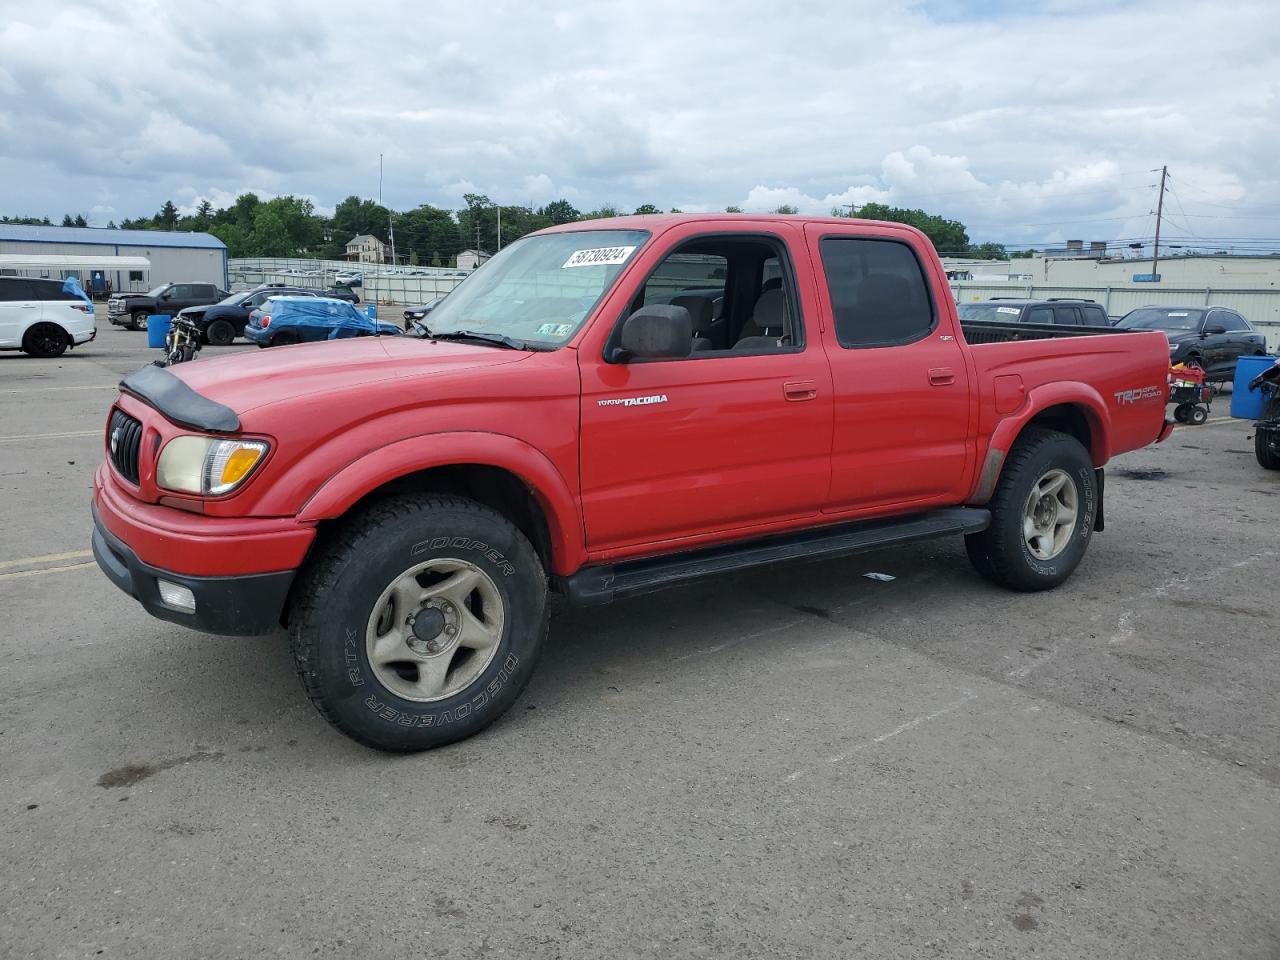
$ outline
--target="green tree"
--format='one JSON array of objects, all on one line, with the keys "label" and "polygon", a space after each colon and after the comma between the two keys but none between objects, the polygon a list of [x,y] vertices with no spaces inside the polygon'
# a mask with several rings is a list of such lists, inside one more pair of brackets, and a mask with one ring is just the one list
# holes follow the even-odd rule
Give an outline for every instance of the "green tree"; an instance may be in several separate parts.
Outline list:
[{"label": "green tree", "polygon": [[799,213],[798,208],[792,205],[784,204],[779,206],[773,211],[775,214],[786,215],[794,215]]},{"label": "green tree", "polygon": [[621,211],[615,206],[611,204],[606,204],[595,210],[581,214],[579,219],[583,220],[604,219],[622,216]]},{"label": "green tree", "polygon": [[118,229],[116,224],[114,220],[110,220],[107,226],[107,229]]},{"label": "green tree", "polygon": [[154,219],[159,224],[161,229],[172,230],[176,227],[179,216],[177,209],[171,200],[166,200],[163,206]]},{"label": "green tree", "polygon": [[975,259],[998,260],[1008,260],[1009,256],[1004,245],[992,242],[985,243],[969,246],[967,255]]},{"label": "green tree", "polygon": [[950,254],[966,254],[970,246],[965,226],[957,221],[926,213],[922,210],[891,207],[884,204],[872,202],[861,206],[854,215],[859,218],[903,223],[914,227],[925,233],[938,251]]},{"label": "green tree", "polygon": [[654,205],[646,203],[636,208],[634,212],[635,215],[648,215],[661,213],[661,209]]},{"label": "green tree", "polygon": [[539,215],[547,219],[550,225],[555,225],[577,221],[582,215],[568,200],[561,199],[548,204],[537,211]]},{"label": "green tree", "polygon": [[744,212],[741,206],[731,205],[725,208],[726,213],[740,214]]},{"label": "green tree", "polygon": [[1037,251],[1030,249],[1023,250],[1015,250],[1010,255],[1010,259],[1028,259],[1037,255]]},{"label": "green tree", "polygon": [[443,250],[450,259],[461,250],[458,226],[450,211],[424,204],[396,216],[397,237],[397,252],[408,251],[411,257],[417,257],[416,263],[424,263]]},{"label": "green tree", "polygon": [[64,214],[61,226],[66,227],[70,227],[74,226],[74,222],[72,216],[69,214]]}]

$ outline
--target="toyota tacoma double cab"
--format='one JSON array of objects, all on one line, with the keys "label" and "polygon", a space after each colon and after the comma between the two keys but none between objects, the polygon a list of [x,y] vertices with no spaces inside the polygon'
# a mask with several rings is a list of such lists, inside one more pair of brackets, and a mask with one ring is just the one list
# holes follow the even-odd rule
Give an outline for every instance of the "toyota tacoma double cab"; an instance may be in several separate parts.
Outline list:
[{"label": "toyota tacoma double cab", "polygon": [[158,314],[173,316],[188,307],[212,305],[228,297],[228,293],[211,283],[165,283],[142,294],[120,294],[108,300],[108,318],[111,324],[137,330],[147,330],[150,316]]},{"label": "toyota tacoma double cab", "polygon": [[846,219],[659,215],[567,224],[526,236],[470,276],[427,316],[423,336],[332,341],[138,371],[126,377],[106,419],[106,460],[94,475],[92,547],[102,571],[154,616],[211,634],[259,634],[287,628],[302,685],[321,714],[356,741],[389,751],[423,750],[474,734],[509,708],[529,679],[547,634],[550,600],[588,605],[774,562],[823,559],[931,537],[960,535],[979,574],[1014,590],[1039,591],[1065,582],[1104,523],[1103,467],[1112,456],[1164,439],[1169,345],[1164,333],[1048,328],[1033,338],[1001,340],[1011,325],[988,324],[968,343],[940,261],[924,234],[904,225]]}]

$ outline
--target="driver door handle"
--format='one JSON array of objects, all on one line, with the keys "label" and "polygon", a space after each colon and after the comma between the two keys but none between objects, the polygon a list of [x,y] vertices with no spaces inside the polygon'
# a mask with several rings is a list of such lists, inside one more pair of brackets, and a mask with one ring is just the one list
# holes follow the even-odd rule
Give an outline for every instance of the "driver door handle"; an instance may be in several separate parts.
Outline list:
[{"label": "driver door handle", "polygon": [[812,400],[817,397],[817,382],[812,380],[784,382],[783,386],[784,397],[787,401],[798,402]]}]

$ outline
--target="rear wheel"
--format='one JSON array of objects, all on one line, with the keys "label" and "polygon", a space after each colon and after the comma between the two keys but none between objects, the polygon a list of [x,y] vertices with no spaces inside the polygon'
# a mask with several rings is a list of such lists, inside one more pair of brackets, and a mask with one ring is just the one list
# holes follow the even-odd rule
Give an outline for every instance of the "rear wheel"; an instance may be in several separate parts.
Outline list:
[{"label": "rear wheel", "polygon": [[1096,507],[1096,477],[1086,449],[1074,438],[1058,432],[1031,428],[1020,437],[1011,452],[989,506],[993,515],[991,525],[986,531],[966,537],[966,549],[977,572],[1012,590],[1033,591],[1053,588],[1066,580],[1082,559],[1091,536]]},{"label": "rear wheel", "polygon": [[547,579],[536,551],[520,531],[498,512],[460,497],[398,497],[378,503],[351,518],[300,575],[290,615],[290,632],[299,674],[312,703],[337,728],[359,742],[385,751],[408,752],[428,749],[471,736],[495,720],[513,703],[530,677],[547,631]]},{"label": "rear wheel", "polygon": [[[1280,450],[1274,449],[1269,438],[1274,435],[1274,428],[1270,431],[1264,430],[1260,425],[1255,428],[1254,442],[1256,459],[1260,466],[1269,470],[1280,470]],[[1261,420],[1274,424],[1280,421],[1280,399],[1272,399],[1264,402]]]},{"label": "rear wheel", "polygon": [[1195,425],[1200,425],[1206,422],[1208,418],[1208,409],[1200,405],[1196,405],[1191,407],[1188,413],[1188,422]]},{"label": "rear wheel", "polygon": [[68,334],[55,323],[42,322],[33,325],[23,337],[22,350],[30,356],[38,358],[55,358],[64,354],[70,344]]},{"label": "rear wheel", "polygon": [[235,337],[235,329],[230,322],[223,320],[216,320],[208,325],[206,332],[206,338],[211,345],[220,346],[226,346],[231,344]]},{"label": "rear wheel", "polygon": [[296,333],[288,332],[282,332],[271,337],[269,341],[269,346],[281,346],[299,343],[300,339]]},{"label": "rear wheel", "polygon": [[130,325],[132,329],[144,331],[148,329],[149,319],[149,314],[144,311],[136,311],[131,316],[131,321]]}]

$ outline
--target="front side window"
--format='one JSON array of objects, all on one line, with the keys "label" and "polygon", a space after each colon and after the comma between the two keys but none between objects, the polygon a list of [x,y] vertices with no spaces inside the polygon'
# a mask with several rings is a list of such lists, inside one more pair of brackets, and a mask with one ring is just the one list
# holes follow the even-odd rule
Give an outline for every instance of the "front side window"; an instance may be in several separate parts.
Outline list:
[{"label": "front side window", "polygon": [[821,241],[820,250],[827,281],[838,342],[845,348],[866,348],[905,344],[925,337],[934,327],[934,309],[920,264],[910,246],[896,241],[828,236]]},{"label": "front side window", "polygon": [[555,348],[569,340],[650,236],[646,231],[622,230],[589,230],[536,235],[523,238],[503,249],[463,281],[427,318],[431,334],[461,334],[467,332],[508,337],[529,344]]},{"label": "front side window", "polygon": [[781,242],[772,236],[722,235],[692,239],[676,247],[655,267],[615,328],[610,344],[617,345],[627,316],[647,305],[668,305],[683,307],[689,312],[692,332],[689,359],[703,359],[714,356],[786,352],[803,348],[803,325],[790,272],[790,262],[783,256]]}]

